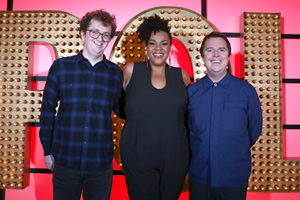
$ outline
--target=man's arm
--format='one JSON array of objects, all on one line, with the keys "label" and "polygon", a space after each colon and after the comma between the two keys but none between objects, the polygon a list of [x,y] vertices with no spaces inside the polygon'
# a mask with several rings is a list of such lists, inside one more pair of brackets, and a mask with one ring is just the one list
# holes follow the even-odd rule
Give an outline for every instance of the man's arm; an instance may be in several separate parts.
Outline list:
[{"label": "man's arm", "polygon": [[248,108],[249,126],[249,131],[251,144],[249,145],[253,146],[259,137],[261,133],[262,129],[262,113],[260,101],[258,97],[257,93],[253,87],[252,87],[248,97]]},{"label": "man's arm", "polygon": [[52,142],[52,137],[53,129],[55,122],[56,109],[58,104],[59,98],[58,92],[59,94],[58,80],[57,82],[58,75],[56,75],[56,70],[57,66],[56,66],[55,62],[54,62],[49,71],[48,77],[46,83],[43,95],[43,99],[42,103],[40,119],[40,133],[39,131],[40,138],[44,151],[45,159],[45,163],[47,167],[51,170],[53,169],[54,159],[52,155],[50,155],[50,153]]}]

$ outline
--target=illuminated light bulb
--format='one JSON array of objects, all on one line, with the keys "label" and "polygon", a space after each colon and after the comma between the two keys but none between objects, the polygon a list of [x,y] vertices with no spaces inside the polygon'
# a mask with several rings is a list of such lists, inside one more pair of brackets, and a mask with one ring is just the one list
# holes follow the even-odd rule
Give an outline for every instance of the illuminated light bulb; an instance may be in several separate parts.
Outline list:
[{"label": "illuminated light bulb", "polygon": [[253,57],[251,60],[254,62],[259,59],[257,57]]},{"label": "illuminated light bulb", "polygon": [[277,154],[274,156],[276,159],[281,159],[281,156]]},{"label": "illuminated light bulb", "polygon": [[258,190],[258,187],[255,185],[253,185],[252,188],[254,190]]},{"label": "illuminated light bulb", "polygon": [[117,137],[113,137],[113,142],[117,142],[118,140],[118,138]]},{"label": "illuminated light bulb", "polygon": [[[270,154],[268,154],[267,157],[269,159],[273,159],[274,156]],[[272,172],[273,171],[269,172],[272,173]]]},{"label": "illuminated light bulb", "polygon": [[263,167],[265,166],[265,163],[264,162],[260,162],[260,164],[259,165]]},{"label": "illuminated light bulb", "polygon": [[253,42],[251,46],[253,47],[256,47],[257,45],[257,43],[255,42],[254,43]]},{"label": "illuminated light bulb", "polygon": [[260,177],[259,180],[260,182],[264,182],[266,180],[262,177]]},{"label": "illuminated light bulb", "polygon": [[271,84],[272,84],[272,80],[267,80],[266,83]]},{"label": "illuminated light bulb", "polygon": [[251,50],[245,50],[245,54],[250,54],[251,52]]},{"label": "illuminated light bulb", "polygon": [[246,58],[245,56],[245,61],[250,61],[251,59],[248,55]]},{"label": "illuminated light bulb", "polygon": [[[261,155],[259,157],[264,159],[265,158],[267,157],[263,154],[259,154]],[[261,173],[262,173],[262,172],[261,171]],[[264,171],[264,173],[265,173],[265,172]]]},{"label": "illuminated light bulb", "polygon": [[254,76],[257,76],[258,74],[258,72],[252,72],[253,77]]},{"label": "illuminated light bulb", "polygon": [[281,148],[277,147],[275,147],[274,150],[280,152],[281,150]]},{"label": "illuminated light bulb", "polygon": [[[295,167],[296,165],[297,164],[293,161],[289,162],[289,164],[290,166]],[[295,174],[295,171],[291,169],[290,172],[293,171]]]},{"label": "illuminated light bulb", "polygon": [[245,26],[246,25],[248,25],[252,22],[249,20],[248,20],[244,21]]}]

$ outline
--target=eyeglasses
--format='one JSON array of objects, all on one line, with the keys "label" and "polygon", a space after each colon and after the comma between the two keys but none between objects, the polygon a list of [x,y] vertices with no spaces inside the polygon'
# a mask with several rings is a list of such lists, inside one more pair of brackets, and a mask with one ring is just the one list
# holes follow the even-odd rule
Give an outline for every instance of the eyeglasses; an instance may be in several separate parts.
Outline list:
[{"label": "eyeglasses", "polygon": [[97,30],[86,30],[89,31],[89,36],[94,39],[97,39],[101,34],[102,36],[102,40],[106,42],[109,42],[111,38],[110,34],[106,33],[101,33]]}]

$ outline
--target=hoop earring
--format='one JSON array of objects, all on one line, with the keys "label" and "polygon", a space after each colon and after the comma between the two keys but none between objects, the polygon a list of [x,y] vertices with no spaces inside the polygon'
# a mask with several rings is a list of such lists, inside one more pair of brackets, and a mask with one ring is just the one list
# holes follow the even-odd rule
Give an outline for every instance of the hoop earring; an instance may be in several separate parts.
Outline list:
[{"label": "hoop earring", "polygon": [[147,56],[147,52],[145,52],[144,63],[145,61],[148,69],[148,63],[149,57]]},{"label": "hoop earring", "polygon": [[169,55],[169,70],[171,67],[171,55]]},{"label": "hoop earring", "polygon": [[149,66],[148,65],[149,59],[149,55],[148,57],[146,53],[145,57],[144,62],[146,62],[147,69]]},{"label": "hoop earring", "polygon": [[149,67],[148,65],[149,61],[149,57],[147,57],[146,61],[146,65],[148,69]]}]

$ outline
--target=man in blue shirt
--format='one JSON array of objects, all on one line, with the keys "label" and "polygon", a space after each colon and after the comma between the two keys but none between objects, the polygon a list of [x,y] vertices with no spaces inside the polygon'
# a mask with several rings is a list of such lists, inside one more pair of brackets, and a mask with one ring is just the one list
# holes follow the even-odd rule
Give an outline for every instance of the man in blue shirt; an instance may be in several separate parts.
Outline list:
[{"label": "man in blue shirt", "polygon": [[255,143],[260,135],[262,128],[262,115],[260,103],[258,96],[254,87],[244,81],[237,78],[226,71],[231,53],[230,43],[224,34],[216,32],[212,32],[204,38],[200,51],[203,60],[207,69],[207,75],[192,85],[188,88],[189,100],[189,118],[191,157],[191,161],[189,170],[190,200],[245,200],[249,177],[251,170],[251,153],[250,149]]},{"label": "man in blue shirt", "polygon": [[84,43],[84,49],[76,55],[59,59],[54,62],[50,69],[44,91],[41,113],[40,139],[43,146],[46,166],[53,171],[53,196],[55,200],[79,200],[83,190],[83,198],[89,200],[108,200],[110,196],[112,181],[112,162],[113,156],[112,123],[111,114],[113,109],[118,115],[118,103],[122,88],[123,76],[120,67],[106,59],[104,52],[115,32],[116,28],[116,21],[114,16],[103,10],[98,10],[89,12],[81,19],[79,32]]}]

